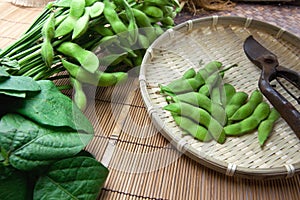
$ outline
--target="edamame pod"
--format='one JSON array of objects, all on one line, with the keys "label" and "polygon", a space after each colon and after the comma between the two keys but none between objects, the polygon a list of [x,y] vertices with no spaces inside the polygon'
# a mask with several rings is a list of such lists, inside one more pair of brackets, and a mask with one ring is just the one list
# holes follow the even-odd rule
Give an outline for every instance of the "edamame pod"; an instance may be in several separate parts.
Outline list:
[{"label": "edamame pod", "polygon": [[191,120],[187,118],[176,114],[172,114],[173,117],[176,124],[184,130],[188,132],[190,134],[195,138],[201,141],[206,142],[212,140],[212,136],[208,133],[207,129]]},{"label": "edamame pod", "polygon": [[127,28],[125,24],[121,21],[117,13],[113,7],[110,1],[106,0],[104,0],[105,7],[103,12],[106,19],[110,24],[113,30],[116,34],[121,34],[119,33],[127,32]]},{"label": "edamame pod", "polygon": [[44,24],[42,30],[43,41],[41,49],[41,54],[44,61],[47,67],[51,67],[54,57],[54,52],[53,47],[51,43],[51,41],[54,37],[55,31],[55,20],[54,13],[50,13],[49,17]]},{"label": "edamame pod", "polygon": [[92,52],[84,49],[82,47],[75,43],[71,42],[63,42],[56,50],[67,56],[69,56],[78,61],[83,68],[92,73],[93,73],[98,69],[99,65],[99,60],[97,56]]},{"label": "edamame pod", "polygon": [[102,87],[110,86],[114,85],[119,82],[127,79],[127,73],[121,72],[112,73],[108,73],[102,72],[97,70],[95,73],[91,73],[85,70],[81,67],[65,60],[61,60],[63,65],[70,74],[73,77],[79,81],[83,83],[86,83],[97,86],[104,86]]},{"label": "edamame pod", "polygon": [[253,91],[250,97],[248,102],[244,105],[239,108],[233,115],[233,116],[229,118],[229,120],[234,121],[241,120],[246,118],[251,115],[257,106],[257,105],[263,101],[263,96],[259,90],[254,90],[256,91]]},{"label": "edamame pod", "polygon": [[142,11],[146,14],[151,17],[158,18],[162,18],[163,16],[163,11],[159,8],[155,6],[147,5],[149,6],[144,6],[142,9]]},{"label": "edamame pod", "polygon": [[222,125],[225,125],[227,120],[226,112],[225,111],[223,107],[219,105],[212,102],[211,99],[204,95],[196,92],[190,92],[188,93],[187,93],[176,95],[172,97],[169,98],[173,99],[171,100],[177,103],[183,102],[199,107],[204,109],[215,119]]},{"label": "edamame pod", "polygon": [[103,13],[104,9],[105,6],[103,2],[96,2],[90,7],[90,11],[89,14],[91,18],[95,18],[100,16]]},{"label": "edamame pod", "polygon": [[73,29],[72,40],[73,40],[79,37],[84,33],[85,33],[88,28],[88,26],[90,18],[90,9],[87,7],[85,10],[85,12],[76,22]]},{"label": "edamame pod", "polygon": [[228,83],[224,83],[224,89],[226,100],[226,101],[225,105],[229,104],[229,103],[236,92],[236,90],[234,86]]},{"label": "edamame pod", "polygon": [[232,97],[228,104],[226,105],[225,109],[226,115],[227,113],[227,118],[230,118],[246,101],[248,97],[248,94],[244,92],[239,92],[241,91],[237,92],[232,96]]},{"label": "edamame pod", "polygon": [[172,93],[177,94],[187,92],[196,91],[200,86],[204,84],[204,82],[202,82],[198,79],[194,78],[189,78],[191,79],[180,79],[173,81],[169,84],[166,86],[160,85],[160,89],[162,93]]},{"label": "edamame pod", "polygon": [[255,109],[253,113],[253,114],[239,122],[225,126],[224,128],[226,135],[237,136],[247,133],[254,130],[260,123],[262,121],[266,118],[267,118],[270,112],[270,109],[269,104],[265,103],[267,102],[262,102],[258,104],[258,105]]},{"label": "edamame pod", "polygon": [[189,69],[185,71],[182,78],[185,79],[194,78],[196,74],[196,72],[194,68],[189,68]]},{"label": "edamame pod", "polygon": [[82,87],[82,85],[79,81],[72,77],[70,77],[70,82],[73,87],[74,90],[74,94],[73,98],[74,102],[80,110],[84,111],[86,109],[87,103],[87,99]]},{"label": "edamame pod", "polygon": [[[110,26],[106,26],[101,24],[102,25],[99,25],[92,27],[92,30],[96,31],[96,32],[105,37],[108,36],[114,36],[114,34],[112,30],[111,31]],[[105,41],[104,39],[103,41]]]},{"label": "edamame pod", "polygon": [[224,143],[226,138],[224,130],[222,125],[212,117],[211,116],[208,112],[201,108],[196,107],[186,103],[173,103],[164,107],[164,109],[174,113],[180,114],[179,115],[187,117],[205,126],[208,130],[208,131],[212,136],[218,143]]},{"label": "edamame pod", "polygon": [[280,117],[280,115],[278,111],[274,108],[272,108],[268,117],[268,118],[261,122],[258,127],[258,140],[260,145],[263,146],[265,142],[269,136],[273,129],[275,123]]}]

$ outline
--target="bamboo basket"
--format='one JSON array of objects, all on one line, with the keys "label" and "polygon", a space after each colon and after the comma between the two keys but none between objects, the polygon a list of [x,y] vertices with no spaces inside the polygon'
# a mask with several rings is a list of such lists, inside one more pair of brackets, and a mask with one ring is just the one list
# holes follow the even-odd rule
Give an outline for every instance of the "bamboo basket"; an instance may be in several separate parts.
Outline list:
[{"label": "bamboo basket", "polygon": [[[244,91],[249,94],[258,87],[258,81],[261,70],[249,61],[243,51],[243,42],[249,35],[253,35],[258,41],[277,55],[281,65],[300,72],[300,39],[296,36],[281,28],[255,19],[231,16],[213,16],[186,21],[168,30],[155,41],[146,52],[141,66],[139,79],[142,97],[152,121],[158,130],[180,151],[203,165],[227,175],[252,179],[270,179],[288,177],[292,177],[300,172],[300,141],[284,120],[280,119],[276,124],[270,137],[263,148],[259,145],[256,132],[238,137],[228,137],[224,144],[219,144],[213,141],[207,143],[201,142],[184,133],[175,123],[169,112],[162,109],[167,103],[164,96],[160,95],[158,84],[166,85],[173,80],[179,78],[188,69],[193,67],[197,70],[203,66],[198,64],[201,59],[204,63],[214,60],[219,60],[226,66],[237,63],[238,67],[232,69],[225,74],[224,81],[234,85],[238,91]],[[290,97],[286,97],[289,101],[293,101]],[[299,104],[296,109],[300,110]]]}]

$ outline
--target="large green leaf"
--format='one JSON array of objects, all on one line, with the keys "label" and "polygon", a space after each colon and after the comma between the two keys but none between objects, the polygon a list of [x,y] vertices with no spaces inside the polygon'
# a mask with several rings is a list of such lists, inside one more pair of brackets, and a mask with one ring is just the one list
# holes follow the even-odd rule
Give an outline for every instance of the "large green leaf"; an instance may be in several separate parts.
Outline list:
[{"label": "large green leaf", "polygon": [[34,192],[34,200],[47,199],[58,199],[71,200],[77,199],[88,200],[92,200],[96,199],[108,175],[108,169],[94,159],[89,157],[80,156],[78,157],[70,158],[59,161],[53,164],[49,169],[48,173],[44,176],[40,177],[35,187]]},{"label": "large green leaf", "polygon": [[4,67],[0,67],[0,82],[5,80],[9,78],[10,76],[10,74],[8,73]]},{"label": "large green leaf", "polygon": [[58,127],[69,127],[73,129],[73,130],[84,131],[88,133],[94,133],[94,129],[90,122],[80,110],[73,102],[71,99],[59,91],[52,81],[42,80],[37,82],[41,88],[41,92],[33,97],[27,98],[23,101],[21,103],[15,110],[17,112],[41,124],[46,125]]},{"label": "large green leaf", "polygon": [[0,165],[0,199],[5,200],[23,200],[27,199],[27,182],[26,175],[22,172],[16,170],[10,167],[5,167]]},{"label": "large green leaf", "polygon": [[11,76],[11,77],[7,79],[4,81],[0,82],[0,91],[7,91],[24,92],[39,92],[41,89],[38,83],[31,78],[32,77],[18,76]]},{"label": "large green leaf", "polygon": [[78,133],[77,131],[69,132],[60,131],[57,129],[52,129],[48,127],[43,127],[17,114],[7,114],[0,120],[0,141],[1,147],[5,149],[9,154],[9,163],[18,170],[31,170],[48,165],[60,159],[73,156],[80,152],[87,144],[91,139],[93,135],[82,133]]}]

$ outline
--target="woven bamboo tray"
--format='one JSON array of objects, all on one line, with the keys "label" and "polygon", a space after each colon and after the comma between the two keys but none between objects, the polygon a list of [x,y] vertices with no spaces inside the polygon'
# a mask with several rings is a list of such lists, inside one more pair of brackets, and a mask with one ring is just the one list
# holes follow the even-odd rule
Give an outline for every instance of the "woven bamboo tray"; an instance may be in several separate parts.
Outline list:
[{"label": "woven bamboo tray", "polygon": [[243,42],[249,35],[253,35],[258,41],[277,55],[280,63],[285,66],[300,72],[300,39],[294,35],[277,26],[250,18],[227,16],[213,16],[187,21],[168,30],[155,41],[146,52],[140,71],[140,88],[143,99],[153,123],[161,133],[165,137],[180,151],[203,165],[227,175],[255,179],[267,179],[291,177],[300,172],[300,141],[284,120],[280,119],[276,124],[270,137],[263,148],[259,145],[256,132],[239,137],[228,137],[224,144],[219,144],[213,141],[208,143],[201,142],[184,133],[175,123],[169,112],[162,109],[167,103],[164,96],[160,95],[158,84],[166,85],[173,80],[182,76],[183,72],[192,67],[197,70],[202,67],[199,63],[200,59],[205,63],[214,60],[219,60],[226,66],[236,63],[240,65],[225,74],[224,81],[234,85],[238,91],[244,91],[249,94],[258,87],[258,80],[261,70],[248,60],[243,50]]}]

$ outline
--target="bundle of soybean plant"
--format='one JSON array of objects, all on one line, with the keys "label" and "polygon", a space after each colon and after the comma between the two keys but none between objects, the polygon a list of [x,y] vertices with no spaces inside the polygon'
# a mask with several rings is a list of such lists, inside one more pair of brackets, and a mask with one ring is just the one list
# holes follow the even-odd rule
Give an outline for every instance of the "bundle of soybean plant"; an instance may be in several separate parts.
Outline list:
[{"label": "bundle of soybean plant", "polygon": [[165,95],[168,105],[164,107],[165,110],[170,111],[177,125],[198,140],[207,142],[214,139],[219,143],[224,143],[227,136],[240,136],[245,134],[252,133],[256,130],[258,131],[258,141],[262,147],[269,135],[272,131],[274,124],[280,116],[275,109],[270,107],[268,103],[263,100],[263,95],[259,90],[255,90],[249,95],[243,91],[236,91],[235,87],[228,83],[224,83],[223,79],[225,72],[236,65],[224,68],[221,62],[217,61],[213,61],[208,63],[197,72],[192,68],[186,71],[181,78],[175,80],[165,86],[160,85],[160,92]]},{"label": "bundle of soybean plant", "polygon": [[127,70],[135,66],[139,66],[145,51],[152,42],[166,29],[174,25],[174,18],[179,10],[179,5],[177,0],[166,1],[149,0],[58,0],[48,4],[40,15],[32,24],[24,34],[15,42],[0,52],[0,66],[13,76],[27,76],[31,77],[35,80],[48,79],[52,80],[66,78],[66,75],[56,75],[67,70],[71,85],[75,90],[75,95],[74,100],[81,109],[84,109],[86,105],[86,98],[82,88],[82,84],[90,84],[98,86],[111,86],[127,78]]}]

